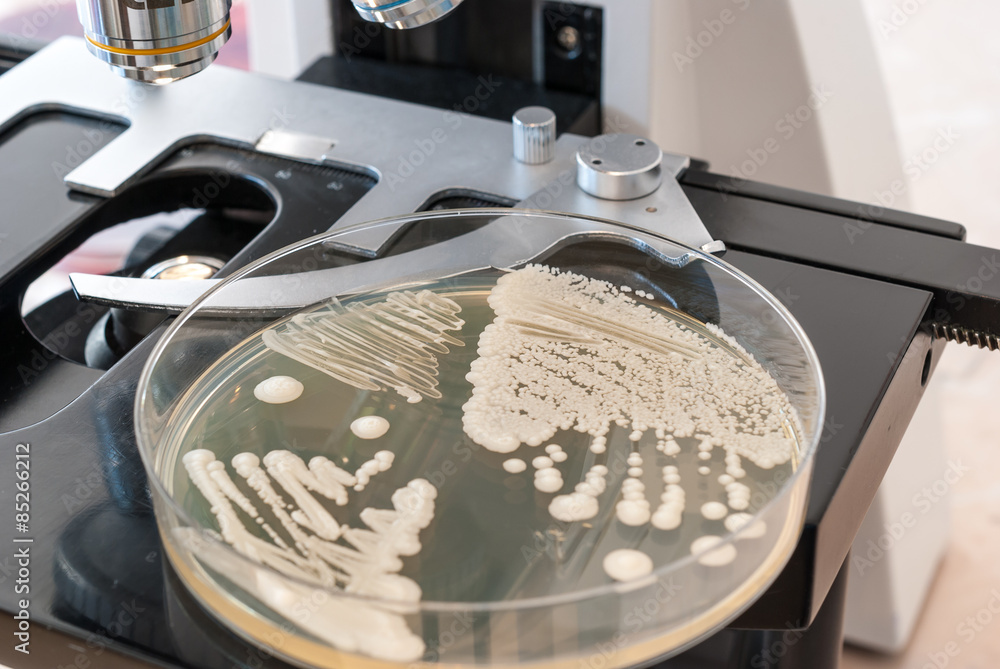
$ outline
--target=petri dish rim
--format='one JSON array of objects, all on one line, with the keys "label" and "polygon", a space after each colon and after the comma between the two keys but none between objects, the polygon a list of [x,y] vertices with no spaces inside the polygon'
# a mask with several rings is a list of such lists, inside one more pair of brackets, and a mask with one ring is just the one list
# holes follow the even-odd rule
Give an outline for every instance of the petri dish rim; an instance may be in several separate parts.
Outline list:
[{"label": "petri dish rim", "polygon": [[[207,530],[200,522],[194,520],[167,490],[155,468],[153,437],[144,406],[150,391],[151,372],[177,332],[197,313],[200,305],[232,284],[253,275],[257,270],[283,257],[358,229],[439,219],[467,217],[515,217],[543,220],[552,218],[593,221],[658,237],[743,283],[769,305],[795,336],[816,379],[816,425],[823,425],[826,408],[826,391],[823,373],[818,357],[806,333],[785,306],[758,282],[725,261],[657,232],[613,220],[546,210],[477,208],[421,212],[375,220],[321,233],[272,252],[245,266],[203,294],[180,314],[157,342],[143,368],[137,387],[134,405],[135,427],[139,453],[151,485],[157,494],[153,496],[167,504],[172,514],[188,526]],[[647,576],[628,582],[614,582],[556,595],[484,602],[423,600],[412,602],[361,595],[283,574],[282,578],[309,588],[325,591],[338,598],[387,607],[403,608],[414,614],[422,611],[440,613],[463,612],[497,612],[565,605],[613,594],[640,590],[690,566],[702,556],[738,539],[753,523],[749,523],[736,531],[720,535],[720,541],[705,550],[657,567]],[[784,481],[778,494],[757,510],[753,516],[760,516],[779,503],[800,484],[799,478],[812,474],[812,462],[823,431],[816,429],[801,450],[797,469]],[[220,547],[235,559],[258,568],[270,569],[250,560],[220,540]],[[161,532],[163,519],[156,513]],[[803,503],[808,505],[808,493]]]}]

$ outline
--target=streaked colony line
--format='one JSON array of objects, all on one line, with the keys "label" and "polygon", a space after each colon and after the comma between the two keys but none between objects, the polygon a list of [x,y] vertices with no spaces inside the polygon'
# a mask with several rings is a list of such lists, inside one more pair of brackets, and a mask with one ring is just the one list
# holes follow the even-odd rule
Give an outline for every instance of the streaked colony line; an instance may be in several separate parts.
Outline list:
[{"label": "streaked colony line", "polygon": [[464,342],[446,333],[461,329],[465,322],[457,315],[462,310],[456,302],[427,290],[416,293],[409,291],[390,292],[382,301],[371,303],[354,302],[345,306],[335,299],[320,309],[306,313],[300,313],[261,334],[262,340],[268,348],[359,389],[375,391],[393,389],[413,404],[425,397],[440,398],[437,355],[447,353],[450,346],[464,346]]},{"label": "streaked colony line", "polygon": [[[193,483],[210,504],[224,540],[247,558],[291,577],[325,587],[342,587],[346,592],[403,602],[416,602],[422,597],[418,583],[397,573],[404,566],[400,557],[418,554],[421,549],[419,534],[433,520],[436,488],[424,479],[416,479],[391,495],[392,509],[364,508],[359,515],[366,528],[342,527],[321,505],[313,493],[340,503],[353,477],[322,456],[311,459],[308,467],[298,456],[283,450],[270,451],[263,457],[264,471],[259,456],[245,452],[233,457],[233,467],[277,519],[292,545],[267,523],[261,523],[270,541],[254,535],[247,528],[237,509],[256,523],[261,518],[258,507],[240,491],[211,451],[200,449],[185,453],[183,462]],[[422,638],[410,631],[400,611],[355,599],[349,606],[327,597],[310,629],[343,650],[358,650],[374,657],[399,662],[416,662],[426,650]],[[245,585],[266,601],[278,605],[308,591],[308,587],[261,573]],[[387,469],[392,459],[377,454],[373,462]],[[273,486],[272,479],[295,501],[290,505]],[[192,543],[197,541],[197,534],[188,534]],[[202,545],[198,554],[210,552]]]}]

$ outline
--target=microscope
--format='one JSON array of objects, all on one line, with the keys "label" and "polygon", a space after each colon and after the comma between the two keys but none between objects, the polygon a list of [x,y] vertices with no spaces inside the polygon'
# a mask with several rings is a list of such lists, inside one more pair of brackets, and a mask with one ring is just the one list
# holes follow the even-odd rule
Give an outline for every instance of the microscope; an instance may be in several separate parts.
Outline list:
[{"label": "microscope", "polygon": [[[787,34],[774,34],[770,50],[748,48],[737,28],[794,21],[799,34],[839,29],[823,12],[853,10],[779,1],[748,10],[749,3],[610,0],[583,4],[534,0],[247,0],[255,9],[305,12],[293,30],[260,22],[250,28],[255,43],[289,46],[316,24],[334,24],[322,47],[292,72],[247,72],[211,65],[234,32],[229,0],[77,0],[84,39],[60,39],[0,75],[0,197],[7,219],[0,248],[0,324],[9,335],[0,362],[10,378],[0,388],[0,438],[31,447],[33,461],[32,638],[49,639],[63,666],[114,658],[123,665],[205,668],[310,666],[317,656],[249,633],[264,618],[249,606],[221,616],[191,584],[198,580],[166,557],[135,435],[134,402],[144,367],[175,318],[247,267],[286,252],[307,261],[289,274],[351,268],[376,280],[433,259],[490,266],[481,248],[448,246],[467,233],[492,242],[518,260],[535,215],[546,223],[537,237],[556,250],[576,234],[596,232],[586,263],[603,267],[608,257],[682,264],[648,240],[674,239],[708,267],[727,263],[757,287],[776,313],[790,313],[810,340],[825,374],[826,418],[815,431],[815,466],[782,567],[732,611],[666,651],[658,638],[633,655],[627,635],[574,647],[577,614],[474,620],[454,634],[443,615],[420,629],[428,650],[413,667],[463,660],[484,667],[559,661],[568,666],[836,668],[844,637],[883,650],[899,649],[919,612],[919,597],[891,589],[893,569],[906,568],[916,593],[929,586],[945,532],[931,513],[920,528],[929,534],[921,554],[884,553],[860,578],[852,562],[892,515],[894,490],[879,487],[891,466],[940,471],[911,423],[947,341],[996,351],[1000,334],[1000,289],[977,273],[996,251],[967,244],[962,225],[807,191],[825,191],[862,199],[862,185],[893,171],[887,104],[872,97],[864,125],[832,112],[843,89],[870,76],[864,45],[821,74]],[[163,214],[171,220],[146,229],[110,271],[79,272],[54,296],[25,307],[38,279],[108,230],[142,225]],[[225,293],[207,329],[270,295],[264,290]],[[695,592],[689,587],[639,609],[636,632]],[[729,94],[759,99],[747,82],[754,71],[777,92],[734,113]],[[552,653],[540,660],[499,642],[523,637]],[[0,501],[13,503],[15,471],[0,466]],[[3,585],[0,609],[19,613],[22,603]],[[623,222],[631,233],[626,249],[599,244],[619,238]],[[701,150],[727,157],[714,170],[697,156]],[[725,297],[726,280],[692,282]],[[490,236],[495,221],[508,221],[517,234]],[[30,668],[21,655],[0,655],[0,662]],[[312,238],[308,253],[286,251]],[[763,183],[783,178],[799,190]],[[10,517],[0,527],[16,534]]]}]

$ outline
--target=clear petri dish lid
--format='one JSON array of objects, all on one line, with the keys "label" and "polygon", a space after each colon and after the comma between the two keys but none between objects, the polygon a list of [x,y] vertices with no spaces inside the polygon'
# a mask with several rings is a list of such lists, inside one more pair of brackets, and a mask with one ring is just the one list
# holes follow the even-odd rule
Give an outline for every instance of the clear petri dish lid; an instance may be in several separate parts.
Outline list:
[{"label": "clear petri dish lid", "polygon": [[[226,279],[185,311],[159,341],[140,378],[135,410],[138,439],[168,557],[181,580],[210,612],[249,641],[275,647],[280,657],[307,666],[371,665],[574,666],[598,653],[604,666],[635,666],[678,652],[724,626],[752,603],[780,572],[799,540],[825,404],[822,372],[809,340],[782,304],[753,280],[718,258],[658,235],[620,223],[547,212],[478,209],[419,213],[327,233],[275,252]],[[374,235],[392,240],[376,260],[352,252]]]}]

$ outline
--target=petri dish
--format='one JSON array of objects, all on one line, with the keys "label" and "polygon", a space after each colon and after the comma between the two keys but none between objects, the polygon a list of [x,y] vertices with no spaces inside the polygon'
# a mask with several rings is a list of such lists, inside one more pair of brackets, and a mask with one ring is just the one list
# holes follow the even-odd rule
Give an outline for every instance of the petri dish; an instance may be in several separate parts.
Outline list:
[{"label": "petri dish", "polygon": [[[178,317],[157,344],[141,376],[136,401],[136,429],[162,539],[173,570],[202,606],[239,635],[289,662],[312,667],[484,666],[575,667],[592,660],[609,667],[637,666],[675,654],[721,628],[747,608],[777,576],[799,541],[825,404],[822,373],[808,337],[776,298],[723,260],[629,225],[547,212],[478,209],[418,213],[322,234],[269,255],[223,281]],[[355,254],[354,240],[374,234],[392,240],[377,261]]]}]

